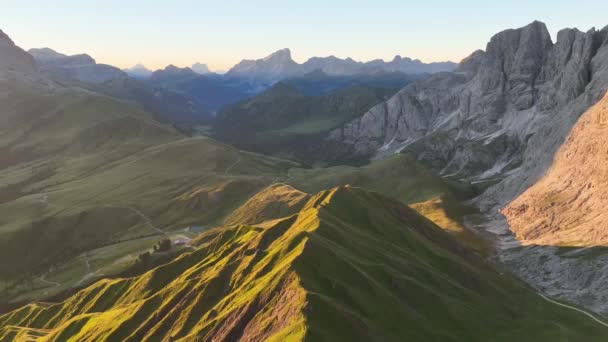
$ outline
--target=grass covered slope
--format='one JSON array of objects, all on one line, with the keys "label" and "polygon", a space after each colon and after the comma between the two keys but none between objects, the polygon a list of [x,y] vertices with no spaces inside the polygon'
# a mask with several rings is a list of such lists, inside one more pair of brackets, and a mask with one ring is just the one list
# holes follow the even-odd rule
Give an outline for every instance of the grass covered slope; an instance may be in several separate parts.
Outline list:
[{"label": "grass covered slope", "polygon": [[295,163],[242,151],[208,138],[187,138],[172,128],[155,121],[151,115],[138,106],[80,89],[57,87],[48,89],[10,87],[0,98],[2,116],[0,120],[0,259],[13,261],[0,264],[0,309],[15,302],[43,298],[86,283],[97,277],[118,272],[125,258],[136,258],[138,254],[152,247],[157,240],[181,230],[190,225],[205,226],[221,223],[226,215],[246,201],[251,196],[285,174]]},{"label": "grass covered slope", "polygon": [[296,86],[286,83],[278,83],[266,91],[250,99],[226,107],[218,114],[213,130],[218,139],[252,151],[309,161],[322,160],[330,146],[323,147],[323,137],[325,133],[361,115],[375,105],[384,100],[387,95],[392,94],[393,90],[381,88],[361,86],[354,86],[317,96],[304,95]]},{"label": "grass covered slope", "polygon": [[132,278],[99,281],[61,303],[31,304],[0,317],[0,339],[5,340],[41,336],[44,341],[87,341],[208,340],[279,341],[290,340],[335,341],[371,340],[384,341],[420,340],[429,341],[512,341],[596,340],[607,333],[606,329],[583,315],[546,302],[521,284],[497,273],[432,223],[400,203],[377,194],[349,186],[321,192],[312,197],[297,214],[255,226],[237,225],[205,232],[198,239],[199,248],[140,276]]},{"label": "grass covered slope", "polygon": [[439,226],[457,237],[469,247],[484,252],[488,250],[489,244],[464,227],[464,216],[471,213],[471,209],[465,206],[460,202],[473,196],[475,192],[470,187],[459,183],[454,183],[436,175],[421,165],[411,156],[404,154],[396,154],[387,158],[375,161],[363,167],[339,166],[311,169],[294,168],[289,170],[289,176],[285,182],[301,190],[311,193],[315,193],[324,189],[345,185],[350,185],[381,193],[409,205]]},{"label": "grass covered slope", "polygon": [[225,221],[226,225],[236,224],[254,224],[273,219],[289,216],[298,212],[306,203],[310,196],[306,193],[300,191],[288,185],[279,183],[271,185],[252,197],[244,204],[228,216]]}]

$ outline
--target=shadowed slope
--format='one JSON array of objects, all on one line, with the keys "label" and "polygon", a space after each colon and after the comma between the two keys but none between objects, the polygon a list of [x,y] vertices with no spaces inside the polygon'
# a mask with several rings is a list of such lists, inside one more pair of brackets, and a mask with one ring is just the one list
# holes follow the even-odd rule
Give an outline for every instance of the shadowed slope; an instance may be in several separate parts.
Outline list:
[{"label": "shadowed slope", "polygon": [[525,339],[525,340],[596,339],[606,332],[601,326],[581,315],[546,302],[518,283],[498,274],[433,224],[403,205],[380,195],[355,188],[343,187],[319,193],[311,198],[299,214],[253,227],[241,225],[205,232],[198,239],[199,249],[135,278],[100,281],[58,304],[32,304],[0,317],[0,327],[5,341],[17,335],[44,335],[47,341],[63,341],[71,338],[81,341],[212,340],[275,341],[292,340],[331,341],[376,340],[475,341]]}]

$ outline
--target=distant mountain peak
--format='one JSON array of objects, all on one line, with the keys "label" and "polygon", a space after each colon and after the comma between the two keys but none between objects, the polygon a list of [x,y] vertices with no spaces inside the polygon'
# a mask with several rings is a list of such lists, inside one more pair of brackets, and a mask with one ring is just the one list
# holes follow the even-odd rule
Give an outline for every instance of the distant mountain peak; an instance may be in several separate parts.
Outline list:
[{"label": "distant mountain peak", "polygon": [[131,67],[122,70],[130,76],[136,78],[147,78],[151,76],[152,72],[151,70],[141,63],[139,63]]},{"label": "distant mountain peak", "polygon": [[291,51],[287,48],[278,50],[262,59],[254,60],[243,60],[228,71],[228,75],[235,75],[240,77],[257,78],[272,83],[301,73],[299,69],[300,65],[292,60],[291,55]]},{"label": "distant mountain peak", "polygon": [[207,65],[202,63],[197,62],[193,64],[192,63],[191,69],[195,72],[199,74],[207,74],[211,72]]},{"label": "distant mountain peak", "polygon": [[40,60],[49,60],[54,59],[65,58],[68,56],[66,55],[58,52],[50,48],[46,47],[42,48],[33,48],[28,50],[28,53],[32,55],[35,59]]},{"label": "distant mountain peak", "polygon": [[289,48],[285,48],[276,51],[263,59],[265,61],[273,61],[277,62],[282,61],[292,61],[292,59],[291,52]]},{"label": "distant mountain peak", "polygon": [[178,67],[173,64],[171,64],[167,65],[164,69],[164,70],[169,71],[174,71],[182,69]]},{"label": "distant mountain peak", "polygon": [[312,57],[302,64],[293,61],[290,50],[286,48],[277,51],[262,59],[254,60],[243,60],[233,67],[228,73],[230,75],[260,80],[272,83],[292,77],[302,76],[318,69],[329,75],[376,74],[386,72],[402,72],[408,74],[422,74],[454,70],[458,65],[452,62],[424,63],[419,60],[397,55],[392,61],[386,62],[380,58],[365,63],[357,61],[349,57],[344,59],[332,55],[325,57]]},{"label": "distant mountain peak", "polygon": [[176,77],[187,77],[189,78],[198,76],[198,74],[188,67],[181,68],[172,64],[171,64],[162,69],[153,72],[150,76],[152,80],[156,80],[157,81],[165,79],[172,79]]}]

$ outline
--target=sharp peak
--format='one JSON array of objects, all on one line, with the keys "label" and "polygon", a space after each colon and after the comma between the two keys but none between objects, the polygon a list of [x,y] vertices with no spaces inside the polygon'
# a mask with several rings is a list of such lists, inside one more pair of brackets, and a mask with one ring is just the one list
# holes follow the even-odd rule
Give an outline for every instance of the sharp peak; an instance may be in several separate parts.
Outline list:
[{"label": "sharp peak", "polygon": [[287,58],[291,59],[291,50],[288,48],[283,48],[272,53],[265,58],[263,59],[267,59],[279,57]]},{"label": "sharp peak", "polygon": [[0,39],[6,39],[12,42],[12,41],[9,36],[0,29]]},{"label": "sharp peak", "polygon": [[501,46],[509,41],[508,37],[513,34],[521,35],[524,34],[537,37],[545,40],[551,45],[553,44],[553,40],[550,34],[546,25],[540,21],[536,20],[524,26],[516,28],[512,28],[506,29],[495,34],[491,38],[486,46],[486,52],[490,51],[492,47]]},{"label": "sharp peak", "polygon": [[189,67],[180,67],[173,64],[169,64],[162,70],[191,70],[191,68]]},{"label": "sharp peak", "polygon": [[272,54],[280,54],[282,53],[291,54],[291,52],[290,48],[285,48],[277,50]]},{"label": "sharp peak", "polygon": [[396,54],[392,61],[399,61],[403,60],[408,61],[420,61],[417,59],[413,59],[409,57],[404,57],[398,54]]}]

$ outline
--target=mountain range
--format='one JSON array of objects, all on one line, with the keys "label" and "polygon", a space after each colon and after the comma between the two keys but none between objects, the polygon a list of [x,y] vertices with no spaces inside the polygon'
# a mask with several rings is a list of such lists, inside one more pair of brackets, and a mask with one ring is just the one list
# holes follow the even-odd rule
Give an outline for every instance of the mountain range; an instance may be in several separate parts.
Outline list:
[{"label": "mountain range", "polygon": [[[484,225],[498,242],[500,260],[529,282],[562,298],[586,304],[598,311],[607,312],[608,308],[604,303],[608,295],[602,288],[604,276],[596,277],[594,270],[605,269],[606,256],[590,249],[588,258],[571,258],[552,246],[593,247],[603,242],[602,233],[593,230],[580,237],[575,227],[564,225],[568,221],[581,228],[595,224],[591,217],[602,218],[597,206],[604,201],[580,196],[593,190],[584,190],[582,184],[593,186],[583,173],[568,173],[581,179],[560,178],[563,183],[543,177],[555,163],[563,165],[553,175],[566,175],[563,164],[567,159],[553,159],[581,116],[604,96],[608,89],[608,27],[584,32],[577,29],[562,29],[554,43],[545,25],[540,22],[534,22],[524,27],[503,31],[493,36],[484,51],[477,51],[462,61],[454,72],[440,73],[407,85],[390,99],[374,107],[360,117],[330,133],[326,143],[343,145],[348,152],[374,159],[395,153],[408,153],[444,177],[470,182],[485,189],[474,202],[482,211],[488,212],[492,220]],[[601,162],[597,161],[585,166],[597,171],[602,170]],[[594,153],[590,144],[589,148],[579,155],[586,160]],[[496,212],[506,207],[508,223]],[[566,184],[575,185],[572,194],[563,193]],[[550,246],[521,245],[546,241]],[[564,212],[566,206],[578,214]],[[599,143],[601,138],[591,133]],[[589,296],[603,299],[588,300]]]},{"label": "mountain range", "polygon": [[243,60],[228,71],[226,75],[234,77],[245,77],[273,82],[288,78],[300,76],[318,70],[330,75],[345,75],[368,74],[383,72],[401,72],[414,75],[419,74],[428,74],[454,70],[457,65],[452,62],[426,63],[405,57],[397,56],[391,61],[375,60],[367,62],[358,62],[350,58],[341,59],[334,56],[324,57],[313,57],[300,65],[293,60],[289,49],[281,49],[262,59],[254,60]]},{"label": "mountain range", "polygon": [[122,99],[135,102],[154,113],[159,120],[178,124],[185,121],[189,122],[195,120],[204,121],[211,116],[210,112],[203,104],[199,104],[191,98],[180,93],[160,87],[153,87],[143,80],[130,77],[127,73],[113,66],[97,63],[90,55],[82,54],[69,56],[47,48],[29,50],[40,70],[49,78],[59,83],[88,89]]},{"label": "mountain range", "polygon": [[427,63],[399,57],[390,62],[314,57],[299,65],[286,48],[260,60],[244,60],[224,75],[212,73],[201,63],[185,69],[172,65],[153,73],[141,66],[126,71],[99,63],[86,54],[70,56],[46,48],[24,51],[0,30],[0,260],[0,292],[0,341],[303,341],[600,341],[608,337],[607,240],[605,229],[608,107],[608,29],[563,29],[554,43],[545,24],[538,22],[501,32],[459,63]]},{"label": "mountain range", "polygon": [[152,75],[153,71],[147,68],[145,65],[141,64],[137,64],[132,67],[123,69],[123,71],[129,75],[130,76],[137,79],[146,79]]}]

